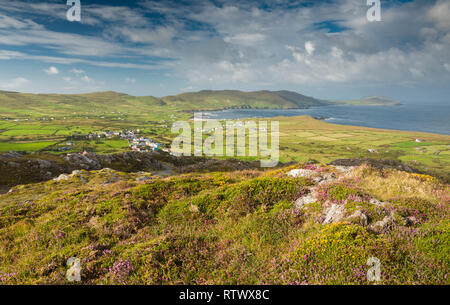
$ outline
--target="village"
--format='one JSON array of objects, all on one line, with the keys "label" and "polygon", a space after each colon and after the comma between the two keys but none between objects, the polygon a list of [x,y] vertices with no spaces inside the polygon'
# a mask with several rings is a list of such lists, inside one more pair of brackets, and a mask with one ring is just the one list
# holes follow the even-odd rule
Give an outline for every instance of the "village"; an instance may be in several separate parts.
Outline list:
[{"label": "village", "polygon": [[66,142],[66,146],[60,147],[57,150],[61,152],[71,150],[74,143],[73,141],[80,140],[89,140],[89,141],[101,139],[108,139],[119,138],[123,140],[127,140],[129,144],[129,148],[134,151],[142,152],[151,151],[162,151],[169,152],[169,150],[163,147],[161,143],[157,143],[151,139],[141,135],[141,130],[125,130],[119,131],[104,131],[96,133],[90,133],[86,135],[81,135],[79,134],[70,136]]}]

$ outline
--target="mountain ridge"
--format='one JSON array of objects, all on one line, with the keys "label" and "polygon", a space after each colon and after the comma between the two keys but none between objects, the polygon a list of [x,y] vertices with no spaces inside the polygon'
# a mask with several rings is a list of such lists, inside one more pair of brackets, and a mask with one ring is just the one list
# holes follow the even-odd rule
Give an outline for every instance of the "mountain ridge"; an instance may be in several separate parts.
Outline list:
[{"label": "mountain ridge", "polygon": [[66,115],[74,113],[86,113],[86,108],[91,112],[101,112],[113,110],[118,113],[141,114],[153,109],[181,111],[187,112],[194,111],[205,111],[229,109],[301,109],[310,107],[343,104],[376,106],[385,105],[389,106],[398,104],[398,102],[388,98],[377,96],[368,97],[358,100],[350,100],[336,101],[319,99],[288,90],[271,91],[267,90],[253,91],[248,92],[236,90],[204,90],[196,92],[187,92],[163,97],[145,96],[135,96],[120,92],[110,91],[75,94],[50,94],[44,93],[40,94],[24,93],[0,90],[0,115],[35,115],[39,116],[46,115]]}]

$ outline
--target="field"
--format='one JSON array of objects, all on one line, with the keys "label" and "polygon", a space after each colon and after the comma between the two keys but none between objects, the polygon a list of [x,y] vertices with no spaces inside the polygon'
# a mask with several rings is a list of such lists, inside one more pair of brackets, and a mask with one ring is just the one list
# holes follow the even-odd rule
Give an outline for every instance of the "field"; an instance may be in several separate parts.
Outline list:
[{"label": "field", "polygon": [[[417,167],[429,168],[444,174],[450,172],[450,136],[415,132],[396,131],[350,126],[334,125],[308,117],[284,118],[274,118],[280,122],[280,151],[281,161],[306,161],[313,159],[322,162],[328,162],[340,158],[360,158],[393,159],[408,162]],[[376,151],[369,153],[369,149]],[[417,138],[422,142],[416,142]]]},{"label": "field", "polygon": [[[446,177],[450,171],[450,136],[415,132],[383,130],[361,127],[335,125],[304,116],[302,117],[282,117],[270,119],[280,121],[280,162],[287,162],[291,161],[304,162],[310,160],[316,160],[322,162],[329,162],[339,158],[362,158],[367,157],[379,159],[383,158],[403,161],[409,163],[415,167],[433,171]],[[45,151],[59,153],[56,148],[64,147],[71,136],[79,134],[83,135],[108,130],[116,131],[124,129],[140,129],[143,135],[147,136],[169,147],[172,139],[178,134],[171,134],[171,124],[177,120],[189,119],[191,115],[186,113],[178,113],[168,112],[159,115],[158,120],[153,121],[148,118],[130,115],[120,121],[106,118],[74,118],[63,120],[41,121],[33,120],[14,122],[4,122],[0,124],[0,151],[8,151],[12,150],[32,152]],[[65,152],[79,152],[87,149],[99,153],[113,153],[128,150],[127,141],[116,139],[80,140],[74,140],[70,150]],[[245,160],[251,160],[256,159],[249,157],[241,157]],[[415,142],[418,138],[422,142]]]}]

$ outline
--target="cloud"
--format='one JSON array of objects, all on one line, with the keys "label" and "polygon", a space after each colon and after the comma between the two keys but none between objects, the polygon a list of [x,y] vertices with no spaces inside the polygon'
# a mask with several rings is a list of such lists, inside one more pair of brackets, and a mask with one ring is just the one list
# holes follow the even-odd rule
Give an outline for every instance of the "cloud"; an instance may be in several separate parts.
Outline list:
[{"label": "cloud", "polygon": [[132,84],[136,83],[136,79],[135,78],[127,77],[125,79],[126,84],[127,83]]},{"label": "cloud", "polygon": [[29,79],[28,81],[27,79],[22,77],[18,77],[18,78],[13,79],[10,81],[2,83],[0,83],[0,87],[4,89],[13,89],[20,88],[29,83]]},{"label": "cloud", "polygon": [[17,19],[13,18],[9,16],[4,15],[0,13],[0,29],[5,28],[13,28],[18,29],[25,28],[29,26],[29,24],[28,22],[24,22]]},{"label": "cloud", "polygon": [[50,68],[43,70],[49,75],[55,75],[59,74],[59,70],[56,67],[53,66],[49,67]]},{"label": "cloud", "polygon": [[[382,8],[382,22],[368,22],[366,17],[367,7],[364,0],[313,1],[255,1],[245,0],[215,1],[205,0],[186,2],[172,0],[162,1],[140,0],[134,6],[83,5],[83,28],[86,32],[60,29],[50,22],[65,18],[66,6],[55,2],[30,3],[23,1],[9,1],[0,5],[0,30],[0,60],[29,60],[57,65],[91,65],[95,72],[108,68],[149,70],[174,81],[177,88],[190,87],[236,87],[257,89],[267,85],[279,88],[324,88],[335,85],[347,85],[362,88],[373,86],[410,86],[428,84],[444,86],[449,84],[450,45],[449,2],[445,0],[394,1]],[[83,85],[95,81],[75,67],[71,72],[73,78]],[[119,71],[120,79],[125,80],[133,71]],[[43,49],[39,54],[31,50],[36,47]]]},{"label": "cloud", "polygon": [[145,43],[147,44],[167,42],[171,41],[176,35],[176,31],[173,27],[160,26],[162,27],[150,28],[132,28],[116,27],[111,29],[110,31],[113,36],[117,36],[125,39],[128,41],[135,43]]},{"label": "cloud", "polygon": [[305,44],[305,49],[307,54],[311,56],[311,54],[312,56],[315,50],[315,46],[314,43],[310,42],[312,41],[307,41]]},{"label": "cloud", "polygon": [[92,80],[89,76],[85,75],[81,77],[81,81],[82,80],[88,83],[92,83],[93,82],[93,78]]},{"label": "cloud", "polygon": [[77,68],[73,68],[73,69],[69,71],[71,72],[78,75],[80,74],[84,74],[85,73],[84,70],[78,69]]},{"label": "cloud", "polygon": [[224,39],[225,42],[230,43],[247,46],[253,46],[264,41],[266,37],[265,35],[257,33],[241,33],[243,34],[238,34],[231,36],[226,36]]},{"label": "cloud", "polygon": [[445,69],[449,72],[450,72],[450,64],[449,63],[445,63],[444,66]]},{"label": "cloud", "polygon": [[450,30],[450,2],[446,0],[440,0],[436,2],[436,3],[428,12],[427,17],[429,20],[436,24],[436,25],[439,29],[447,31]]}]

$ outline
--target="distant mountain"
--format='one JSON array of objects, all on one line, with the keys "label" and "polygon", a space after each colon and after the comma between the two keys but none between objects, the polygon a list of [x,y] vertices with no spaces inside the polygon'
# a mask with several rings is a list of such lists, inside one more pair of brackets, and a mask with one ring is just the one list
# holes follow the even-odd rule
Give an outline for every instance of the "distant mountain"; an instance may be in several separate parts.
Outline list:
[{"label": "distant mountain", "polygon": [[394,106],[401,105],[401,103],[395,100],[386,97],[378,96],[369,96],[371,97],[367,97],[357,100],[350,100],[336,101],[336,103],[343,104],[357,105],[378,106]]},{"label": "distant mountain", "polygon": [[310,106],[319,106],[328,105],[328,102],[299,94],[294,92],[286,91],[264,91],[246,92],[234,90],[226,90],[220,91],[205,90],[198,92],[183,93],[178,95],[161,98],[168,103],[176,106],[181,110],[211,110],[237,108],[264,108],[273,109],[306,108]]},{"label": "distant mountain", "polygon": [[112,91],[83,94],[32,94],[4,91],[0,91],[0,116],[56,116],[89,113],[121,113],[143,115],[157,109],[164,111],[184,111],[188,112],[201,110],[206,111],[238,108],[243,109],[290,109],[307,108],[313,106],[323,106],[337,104],[368,105],[372,106],[385,105],[398,105],[399,103],[391,99],[380,97],[368,97],[360,100],[332,101],[322,100],[289,91],[265,91],[246,92],[234,90],[224,90],[220,91],[205,90],[197,92],[190,92],[177,95],[158,98],[151,96],[142,96],[138,97]]}]

